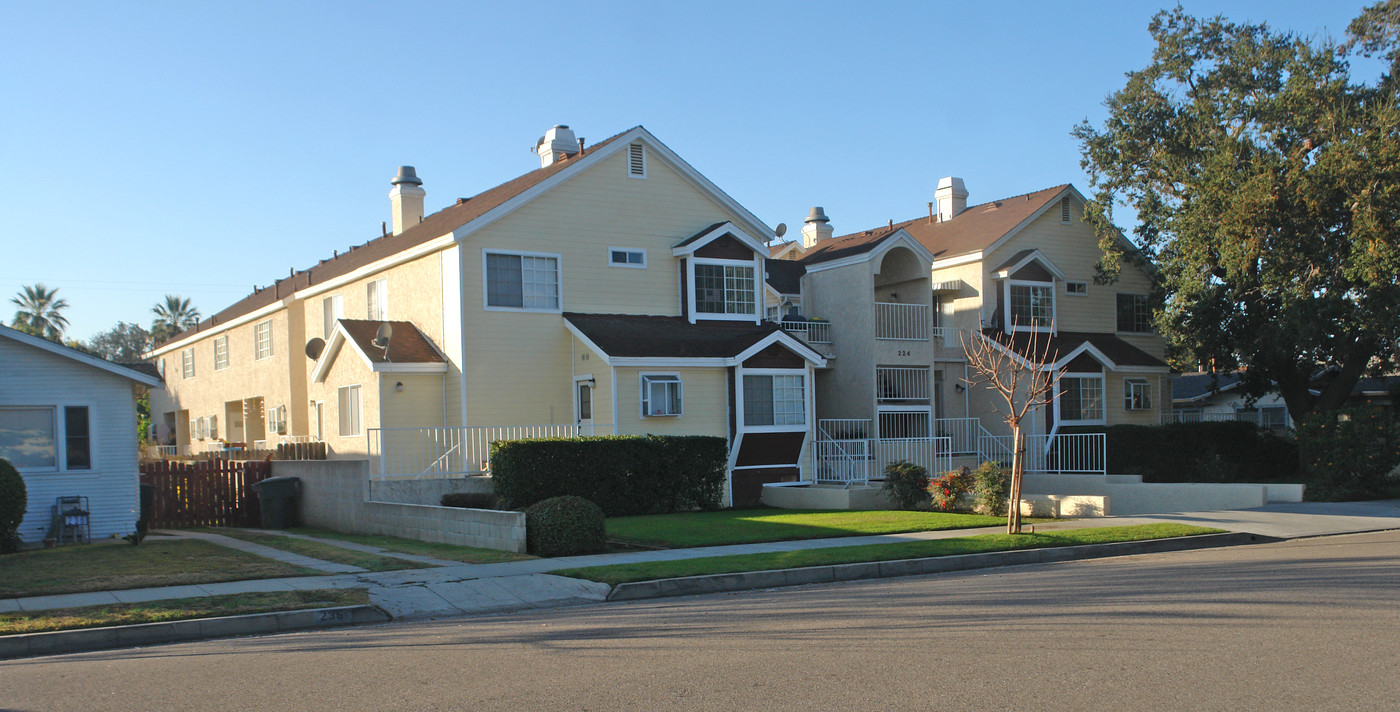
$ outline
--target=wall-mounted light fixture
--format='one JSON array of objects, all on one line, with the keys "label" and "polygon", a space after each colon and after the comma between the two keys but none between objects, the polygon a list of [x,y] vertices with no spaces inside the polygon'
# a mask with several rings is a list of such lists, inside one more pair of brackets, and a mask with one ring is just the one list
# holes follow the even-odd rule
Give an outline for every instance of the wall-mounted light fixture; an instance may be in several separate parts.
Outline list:
[{"label": "wall-mounted light fixture", "polygon": [[404,386],[403,382],[399,381],[400,382],[396,382],[395,387],[394,386],[396,392],[401,392],[404,390]]},{"label": "wall-mounted light fixture", "polygon": [[962,393],[966,391],[965,386],[961,383],[956,383],[955,386],[955,391],[958,393]]}]

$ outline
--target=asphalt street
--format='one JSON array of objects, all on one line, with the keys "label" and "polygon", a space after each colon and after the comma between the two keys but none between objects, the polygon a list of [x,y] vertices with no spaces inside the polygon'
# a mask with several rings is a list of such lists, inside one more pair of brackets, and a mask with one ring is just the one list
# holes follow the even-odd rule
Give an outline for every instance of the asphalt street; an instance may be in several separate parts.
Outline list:
[{"label": "asphalt street", "polygon": [[8,710],[372,710],[669,710],[754,709],[777,710],[1007,710],[1317,710],[1400,709],[1400,660],[1400,531],[1291,540],[1272,544],[640,602],[599,604],[480,617],[164,646],[0,663],[0,708]]}]

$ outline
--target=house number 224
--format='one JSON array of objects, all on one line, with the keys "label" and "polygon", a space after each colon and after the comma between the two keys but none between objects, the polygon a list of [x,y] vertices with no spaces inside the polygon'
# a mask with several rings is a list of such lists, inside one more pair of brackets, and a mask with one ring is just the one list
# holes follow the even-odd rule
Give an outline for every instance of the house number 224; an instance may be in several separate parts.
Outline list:
[{"label": "house number 224", "polygon": [[907,350],[898,350],[897,353],[898,356],[910,356],[912,355],[911,351]]}]

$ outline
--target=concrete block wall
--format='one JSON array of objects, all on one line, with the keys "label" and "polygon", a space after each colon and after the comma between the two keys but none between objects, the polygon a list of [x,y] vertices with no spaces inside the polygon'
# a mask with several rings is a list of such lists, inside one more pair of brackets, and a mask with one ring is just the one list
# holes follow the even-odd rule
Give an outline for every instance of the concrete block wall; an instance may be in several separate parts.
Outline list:
[{"label": "concrete block wall", "polygon": [[[303,523],[342,532],[394,536],[429,542],[486,548],[523,553],[526,547],[525,516],[523,512],[453,508],[427,504],[369,501],[368,461],[364,460],[327,460],[323,461],[273,461],[273,476],[293,476],[303,480],[299,511]],[[432,488],[423,488],[414,496],[410,487],[399,487],[397,491],[411,493],[405,496],[430,497]]]},{"label": "concrete block wall", "polygon": [[478,493],[489,494],[495,491],[489,476],[473,476],[452,478],[412,480],[378,480],[369,482],[369,500],[377,502],[425,505],[439,505],[443,495],[453,493]]}]

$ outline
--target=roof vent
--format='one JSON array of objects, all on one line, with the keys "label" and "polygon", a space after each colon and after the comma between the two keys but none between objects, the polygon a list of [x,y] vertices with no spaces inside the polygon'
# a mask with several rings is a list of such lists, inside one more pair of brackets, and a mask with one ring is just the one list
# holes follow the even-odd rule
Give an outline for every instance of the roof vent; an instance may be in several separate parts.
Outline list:
[{"label": "roof vent", "polygon": [[391,185],[408,184],[422,186],[422,181],[417,177],[415,167],[411,166],[400,166],[397,174]]},{"label": "roof vent", "polygon": [[830,224],[830,220],[821,206],[811,208],[804,222],[801,234],[801,241],[804,248],[811,248],[818,242],[832,237],[834,230]]},{"label": "roof vent", "polygon": [[560,124],[551,128],[536,142],[534,150],[539,156],[542,168],[546,167],[579,153],[579,142],[572,130],[566,125]]},{"label": "roof vent", "polygon": [[940,221],[948,221],[967,208],[968,192],[961,178],[949,176],[939,180],[935,194]]}]

